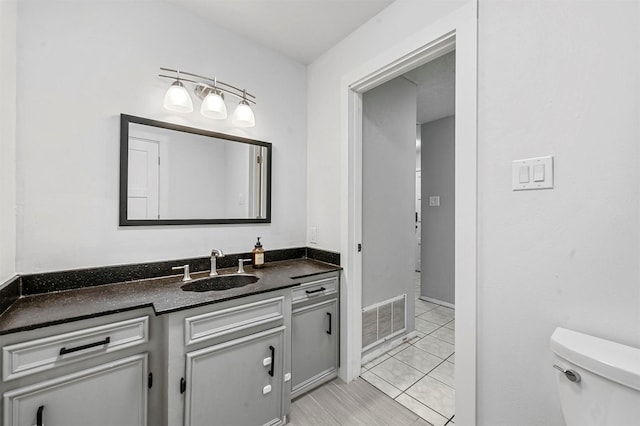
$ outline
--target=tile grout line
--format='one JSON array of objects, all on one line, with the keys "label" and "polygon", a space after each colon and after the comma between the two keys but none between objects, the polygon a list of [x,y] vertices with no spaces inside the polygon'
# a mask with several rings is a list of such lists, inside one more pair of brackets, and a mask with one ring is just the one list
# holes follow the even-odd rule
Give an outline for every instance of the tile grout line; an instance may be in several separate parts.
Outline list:
[{"label": "tile grout line", "polygon": [[[444,328],[455,334],[455,328],[445,327],[455,321],[455,316],[450,320],[440,325],[420,316],[436,309],[443,306],[435,304],[433,308],[415,315],[415,317],[439,327],[428,333],[415,329],[423,335],[412,343],[408,341],[405,342],[408,346],[392,355],[388,353],[394,349],[383,354],[376,359],[381,358],[385,355],[389,355],[388,356],[369,368],[363,368],[365,372],[369,372],[379,380],[385,383],[400,392],[393,400],[399,403],[398,398],[404,395],[417,403],[421,406],[425,407],[437,414],[447,421],[443,425],[450,425],[455,416],[455,412],[451,417],[444,415],[438,411],[416,399],[406,392],[415,385],[415,384],[427,377],[455,391],[455,388],[444,382],[430,375],[435,370],[447,361],[455,367],[455,363],[448,360],[455,355],[455,346],[454,352],[444,358],[423,349],[414,344],[428,336],[450,345],[455,345],[455,344],[442,339],[432,334]],[[394,385],[376,374],[373,369],[391,358],[421,373],[421,377],[413,382],[404,390],[398,388]],[[425,373],[418,369],[414,366],[396,357],[396,356],[410,347],[413,347],[418,350],[435,357],[441,360],[438,364]],[[426,421],[426,419],[422,418],[418,413],[405,406],[416,415]],[[455,313],[455,309],[444,307],[451,310]],[[363,380],[367,381],[364,377]]]},{"label": "tile grout line", "polygon": [[[393,358],[402,363],[418,371],[424,375],[415,382],[410,385],[407,390],[425,377],[428,376],[433,379],[454,390],[455,388],[431,375],[429,374],[441,365],[446,362],[448,358],[443,359],[434,354],[424,351],[429,354],[441,359],[442,361],[440,362],[426,373],[424,373],[420,370],[419,370],[414,366],[400,359],[394,357],[396,356],[392,356],[389,358]],[[373,372],[371,373],[379,377],[379,376]],[[421,350],[421,349],[416,347],[416,349]],[[401,353],[401,351],[397,353]],[[404,393],[405,391],[401,391]],[[449,362],[452,364],[454,363]],[[383,380],[385,379],[380,378]],[[371,370],[366,370],[369,371]]]},{"label": "tile grout line", "polygon": [[[404,394],[405,395],[413,400],[417,403],[429,409],[442,417],[448,421],[445,424],[445,426],[449,423],[451,419],[429,406],[416,399],[410,395],[405,392],[403,392],[397,397],[393,399],[397,401],[397,398]],[[407,408],[415,414],[422,418],[419,414],[407,407]],[[423,420],[425,420],[426,421],[427,420],[423,418]]]}]

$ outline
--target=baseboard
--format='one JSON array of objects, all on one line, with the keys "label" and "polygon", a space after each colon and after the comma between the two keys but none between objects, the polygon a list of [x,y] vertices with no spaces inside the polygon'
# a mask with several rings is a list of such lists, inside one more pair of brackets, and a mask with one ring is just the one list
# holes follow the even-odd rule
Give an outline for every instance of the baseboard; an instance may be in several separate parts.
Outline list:
[{"label": "baseboard", "polygon": [[417,332],[415,330],[408,333],[393,340],[388,341],[382,344],[366,354],[362,356],[361,361],[361,365],[363,365],[406,342],[417,336]]},{"label": "baseboard", "polygon": [[425,296],[420,296],[419,299],[425,301],[441,305],[447,307],[455,309],[455,304],[449,303],[450,302],[445,302],[434,298],[430,298]]}]

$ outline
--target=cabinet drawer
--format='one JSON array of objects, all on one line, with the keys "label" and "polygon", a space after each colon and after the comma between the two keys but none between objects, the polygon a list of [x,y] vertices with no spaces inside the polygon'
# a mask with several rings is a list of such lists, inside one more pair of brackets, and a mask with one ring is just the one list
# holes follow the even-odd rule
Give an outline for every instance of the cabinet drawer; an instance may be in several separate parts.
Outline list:
[{"label": "cabinet drawer", "polygon": [[284,296],[278,297],[256,302],[233,307],[186,318],[184,319],[185,337],[185,345],[188,345],[261,325],[275,323],[283,320],[284,316]]},{"label": "cabinet drawer", "polygon": [[148,342],[148,316],[145,316],[124,321],[83,329],[68,333],[56,335],[6,346],[2,348],[3,362],[3,377],[5,381],[29,375],[74,362],[80,359],[95,357]]},{"label": "cabinet drawer", "polygon": [[294,288],[292,302],[295,303],[312,300],[321,296],[336,294],[338,287],[338,277],[331,277],[303,283],[301,286]]}]

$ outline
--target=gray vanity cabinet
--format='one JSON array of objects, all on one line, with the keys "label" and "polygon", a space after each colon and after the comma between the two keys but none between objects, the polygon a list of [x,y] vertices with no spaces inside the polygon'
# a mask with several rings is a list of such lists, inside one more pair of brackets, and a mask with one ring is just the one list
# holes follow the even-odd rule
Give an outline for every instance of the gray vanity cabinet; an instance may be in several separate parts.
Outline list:
[{"label": "gray vanity cabinet", "polygon": [[336,377],[339,365],[339,282],[337,273],[331,273],[309,280],[293,290],[292,331],[292,397],[298,396]]},{"label": "gray vanity cabinet", "polygon": [[290,337],[291,291],[287,290],[251,296],[170,314],[167,319],[168,365],[168,379],[167,424],[191,426],[246,426],[283,425],[289,409],[290,394],[285,385],[285,376],[290,377]]},{"label": "gray vanity cabinet", "polygon": [[8,408],[5,418],[5,426],[59,425],[69,426],[93,424],[118,426],[123,425],[146,425],[146,377],[147,359],[146,355],[137,355],[78,372],[74,374],[60,377],[5,393],[4,398]]},{"label": "gray vanity cabinet", "polygon": [[3,426],[61,425],[70,426],[92,424],[104,426],[143,426],[148,424],[149,316],[134,312],[69,323],[26,332],[3,336],[2,357],[3,361],[2,372]]},{"label": "gray vanity cabinet", "polygon": [[187,381],[191,385],[186,389],[185,402],[185,425],[269,425],[281,423],[282,413],[284,326],[273,329],[195,351],[186,354],[187,361],[186,368]]}]

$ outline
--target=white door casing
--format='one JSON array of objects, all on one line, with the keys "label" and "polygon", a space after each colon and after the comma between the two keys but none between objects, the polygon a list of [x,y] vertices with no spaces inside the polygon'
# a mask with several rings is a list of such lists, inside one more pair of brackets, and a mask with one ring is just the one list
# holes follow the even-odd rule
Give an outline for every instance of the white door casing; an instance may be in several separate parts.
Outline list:
[{"label": "white door casing", "polygon": [[439,20],[380,54],[354,71],[344,76],[341,83],[341,160],[343,177],[341,191],[341,246],[343,273],[341,291],[341,319],[341,360],[340,377],[348,382],[354,379],[360,374],[361,344],[362,257],[358,249],[362,233],[362,93],[444,54],[456,49],[455,104],[456,123],[455,128],[455,259],[456,351],[456,423],[465,426],[476,424],[477,288],[477,2],[472,2],[444,18]]},{"label": "white door casing", "polygon": [[421,171],[419,168],[416,172],[416,229],[416,272],[420,272],[421,268],[421,221],[422,217],[421,206]]}]

